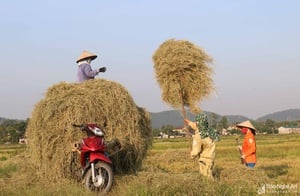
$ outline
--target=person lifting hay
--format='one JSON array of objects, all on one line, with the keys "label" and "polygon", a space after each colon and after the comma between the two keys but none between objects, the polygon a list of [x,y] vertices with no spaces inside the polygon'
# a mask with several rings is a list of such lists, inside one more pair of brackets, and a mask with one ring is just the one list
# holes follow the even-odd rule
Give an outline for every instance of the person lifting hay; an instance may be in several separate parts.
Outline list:
[{"label": "person lifting hay", "polygon": [[106,72],[106,67],[102,67],[98,69],[92,70],[91,66],[91,62],[97,58],[97,55],[94,54],[88,51],[84,50],[79,57],[76,62],[78,64],[77,81],[79,83],[83,82],[90,79],[94,79],[100,72]]},{"label": "person lifting hay", "polygon": [[[183,129],[190,135],[192,135],[193,143],[191,153],[192,158],[199,157],[200,174],[212,178],[212,170],[215,154],[215,142],[218,138],[217,134],[209,127],[206,115],[201,110],[198,105],[201,100],[209,95],[213,89],[213,82],[211,78],[212,69],[208,64],[213,60],[203,50],[192,43],[188,41],[170,39],[161,44],[154,54],[153,57],[156,78],[162,90],[162,100],[175,108],[181,108],[184,125],[189,126],[195,130],[195,133],[191,134],[188,130],[188,126]],[[195,122],[189,121],[186,116],[185,107],[189,107],[190,111],[196,115]]]},{"label": "person lifting hay", "polygon": [[199,168],[200,174],[207,177],[211,178],[213,177],[212,173],[212,169],[214,164],[215,156],[215,141],[219,141],[219,134],[209,126],[208,120],[206,114],[204,113],[200,113],[195,116],[195,122],[193,122],[187,119],[184,119],[185,124],[192,128],[195,132],[192,136],[193,140],[192,149],[190,154],[192,159],[194,159],[198,158]]}]

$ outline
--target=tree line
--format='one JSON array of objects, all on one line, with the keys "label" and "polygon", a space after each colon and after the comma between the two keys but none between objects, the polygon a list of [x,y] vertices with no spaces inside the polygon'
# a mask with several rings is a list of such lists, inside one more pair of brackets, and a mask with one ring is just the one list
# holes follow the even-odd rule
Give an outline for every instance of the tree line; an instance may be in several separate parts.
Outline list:
[{"label": "tree line", "polygon": [[[25,132],[29,119],[24,121],[16,120],[5,120],[1,122],[0,127],[0,144],[4,144],[8,143],[14,144],[18,143],[20,138],[25,138],[26,136]],[[266,121],[261,122],[255,121],[251,121],[257,130],[258,133],[274,134],[278,134],[278,127],[300,127],[300,120],[296,121],[287,121],[277,122],[268,118]],[[226,129],[230,126],[240,123],[241,122],[229,123],[227,117],[223,117],[219,119],[212,117],[209,122],[211,127],[221,132],[222,129]],[[177,135],[180,133],[172,131],[177,128],[179,128],[171,125],[164,125],[160,128],[156,128],[152,129],[153,136],[158,136],[162,133],[170,135]],[[235,129],[229,130],[230,134],[238,134],[241,132]]]},{"label": "tree line", "polygon": [[[266,121],[262,121],[260,122],[251,120],[251,122],[257,130],[257,133],[270,134],[278,134],[278,128],[281,127],[300,127],[300,120],[294,121],[285,121],[277,122],[271,119],[267,119]],[[209,121],[211,127],[221,133],[222,129],[227,129],[230,134],[240,134],[240,130],[236,129],[232,129],[228,130],[228,129],[231,125],[233,127],[240,122],[229,123],[228,119],[224,116],[218,120],[217,116],[214,117],[213,113],[212,116]],[[160,128],[154,128],[153,131],[153,136],[159,136],[161,132],[162,133],[170,135],[178,135],[178,133],[174,132],[175,129],[178,128],[168,124],[169,125],[164,125]]]},{"label": "tree line", "polygon": [[18,143],[20,138],[24,138],[25,137],[25,133],[28,120],[24,121],[16,120],[4,120],[0,125],[0,144],[13,144]]}]

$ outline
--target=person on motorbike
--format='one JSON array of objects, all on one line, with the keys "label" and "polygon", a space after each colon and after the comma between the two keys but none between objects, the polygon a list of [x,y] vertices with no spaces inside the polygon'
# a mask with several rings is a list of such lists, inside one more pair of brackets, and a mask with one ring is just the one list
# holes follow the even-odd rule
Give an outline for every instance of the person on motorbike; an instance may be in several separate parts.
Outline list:
[{"label": "person on motorbike", "polygon": [[76,62],[78,64],[77,81],[79,83],[83,82],[90,79],[94,79],[96,75],[97,75],[101,72],[105,72],[106,71],[106,67],[102,67],[98,69],[93,70],[91,67],[91,62],[97,58],[97,55],[94,54],[88,51],[84,50],[79,57]]}]

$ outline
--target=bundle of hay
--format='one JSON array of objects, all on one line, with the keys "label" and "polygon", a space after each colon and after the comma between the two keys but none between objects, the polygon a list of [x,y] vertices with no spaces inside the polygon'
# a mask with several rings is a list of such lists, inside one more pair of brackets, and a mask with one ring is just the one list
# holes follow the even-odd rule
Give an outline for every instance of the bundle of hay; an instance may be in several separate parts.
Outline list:
[{"label": "bundle of hay", "polygon": [[233,185],[237,185],[246,189],[251,187],[256,191],[258,187],[261,187],[262,185],[270,180],[264,171],[258,168],[252,169],[253,168],[248,168],[243,165],[239,165],[234,168],[227,168],[223,169],[220,175],[220,181]]},{"label": "bundle of hay", "polygon": [[213,82],[211,78],[212,69],[209,65],[212,61],[211,57],[206,54],[201,48],[188,41],[171,39],[164,42],[156,51],[153,56],[154,66],[157,81],[162,91],[162,99],[171,106],[175,108],[182,108],[185,115],[184,107],[188,106],[192,113],[198,113],[200,110],[198,103],[205,97],[210,94],[213,89]]},{"label": "bundle of hay", "polygon": [[69,165],[67,157],[69,154],[74,143],[80,142],[81,138],[86,136],[79,129],[75,129],[72,124],[96,123],[104,128],[106,134],[105,139],[109,140],[117,138],[120,142],[122,146],[122,150],[112,156],[113,163],[116,172],[134,172],[140,168],[143,159],[148,148],[151,143],[150,135],[151,131],[150,116],[148,112],[141,108],[137,107],[132,98],[125,88],[118,83],[101,79],[93,79],[80,84],[63,82],[50,87],[47,92],[44,99],[37,103],[34,109],[26,131],[29,144],[29,153],[32,161],[32,165],[41,176],[48,176],[48,179],[56,179],[65,176],[68,171]]}]

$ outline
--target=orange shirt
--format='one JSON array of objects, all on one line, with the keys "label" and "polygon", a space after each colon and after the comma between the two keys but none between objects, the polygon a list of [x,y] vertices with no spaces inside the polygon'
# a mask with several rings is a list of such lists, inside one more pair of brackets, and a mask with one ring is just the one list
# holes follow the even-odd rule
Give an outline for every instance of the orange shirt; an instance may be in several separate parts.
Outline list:
[{"label": "orange shirt", "polygon": [[248,163],[256,163],[257,160],[256,155],[256,144],[255,137],[252,133],[251,130],[248,130],[244,138],[244,139],[242,147],[242,154],[246,155],[245,156],[245,162]]}]

